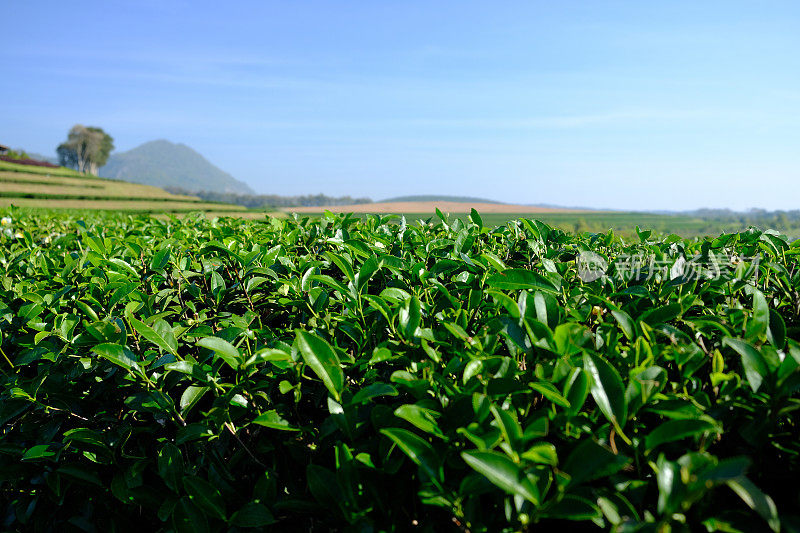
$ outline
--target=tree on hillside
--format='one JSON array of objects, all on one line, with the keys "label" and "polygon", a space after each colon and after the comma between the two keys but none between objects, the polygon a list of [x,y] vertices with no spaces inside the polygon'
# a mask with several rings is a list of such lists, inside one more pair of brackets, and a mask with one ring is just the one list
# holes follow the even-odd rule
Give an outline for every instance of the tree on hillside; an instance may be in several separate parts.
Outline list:
[{"label": "tree on hillside", "polygon": [[61,144],[57,148],[60,164],[67,167],[73,168],[81,172],[88,172],[96,175],[98,168],[106,163],[111,152],[114,148],[112,137],[98,127],[88,127],[81,125],[76,125],[69,131],[67,141]]}]

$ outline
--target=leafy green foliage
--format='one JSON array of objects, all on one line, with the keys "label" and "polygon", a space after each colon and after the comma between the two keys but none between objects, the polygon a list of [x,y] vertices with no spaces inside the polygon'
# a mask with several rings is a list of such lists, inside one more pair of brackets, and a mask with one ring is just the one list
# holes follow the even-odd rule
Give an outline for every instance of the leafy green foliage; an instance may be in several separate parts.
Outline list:
[{"label": "leafy green foliage", "polygon": [[[753,230],[700,240],[659,239],[640,229],[631,243],[607,233],[571,235],[537,221],[520,220],[492,228],[478,213],[452,220],[444,214],[413,224],[390,217],[356,218],[328,213],[320,220],[156,219],[98,215],[89,220],[11,212],[0,236],[0,518],[4,530],[62,530],[66,529],[212,531],[273,527],[280,530],[508,531],[581,525],[628,531],[789,529],[798,522],[796,491],[787,491],[798,474],[800,358],[798,246],[777,234]],[[609,260],[637,254],[651,255],[669,268],[652,276],[624,279],[613,265],[606,276],[584,283],[575,260],[585,250]],[[758,271],[741,261],[732,278],[671,276],[671,267],[696,254],[706,258],[762,256]]]}]

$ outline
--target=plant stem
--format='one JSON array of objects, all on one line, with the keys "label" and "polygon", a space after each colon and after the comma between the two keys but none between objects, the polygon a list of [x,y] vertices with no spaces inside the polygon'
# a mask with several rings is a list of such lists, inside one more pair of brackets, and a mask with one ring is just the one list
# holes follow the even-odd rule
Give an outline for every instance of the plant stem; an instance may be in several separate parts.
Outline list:
[{"label": "plant stem", "polygon": [[3,357],[10,366],[11,368],[16,370],[14,365],[8,357],[0,347],[0,355],[1,353]]}]

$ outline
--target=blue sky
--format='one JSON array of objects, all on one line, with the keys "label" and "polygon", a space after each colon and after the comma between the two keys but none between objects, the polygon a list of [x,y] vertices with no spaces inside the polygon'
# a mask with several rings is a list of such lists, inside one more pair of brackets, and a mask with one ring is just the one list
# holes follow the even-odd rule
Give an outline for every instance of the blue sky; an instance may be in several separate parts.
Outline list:
[{"label": "blue sky", "polygon": [[800,2],[605,2],[335,1],[235,2],[42,2],[5,0],[0,35],[0,143],[50,155],[74,123],[101,126],[114,137],[118,151],[158,138],[185,143],[259,192],[281,194],[321,193],[382,198],[405,194],[454,194],[487,197],[503,201],[629,209],[686,209],[705,207],[799,209],[800,201]]}]

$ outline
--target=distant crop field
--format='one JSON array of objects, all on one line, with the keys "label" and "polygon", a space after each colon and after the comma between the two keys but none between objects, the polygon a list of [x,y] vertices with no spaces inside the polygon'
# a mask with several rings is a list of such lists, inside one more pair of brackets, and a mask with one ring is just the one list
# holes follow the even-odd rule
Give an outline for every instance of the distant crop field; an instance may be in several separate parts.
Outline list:
[{"label": "distant crop field", "polygon": [[414,201],[380,202],[339,206],[307,207],[297,207],[285,209],[290,212],[305,213],[321,213],[326,210],[336,213],[374,213],[378,214],[399,213],[432,213],[438,208],[443,212],[469,214],[472,208],[483,214],[507,214],[560,213],[567,212],[574,213],[586,211],[561,208],[554,208],[538,206],[529,206],[497,203],[479,202],[433,201]]}]

